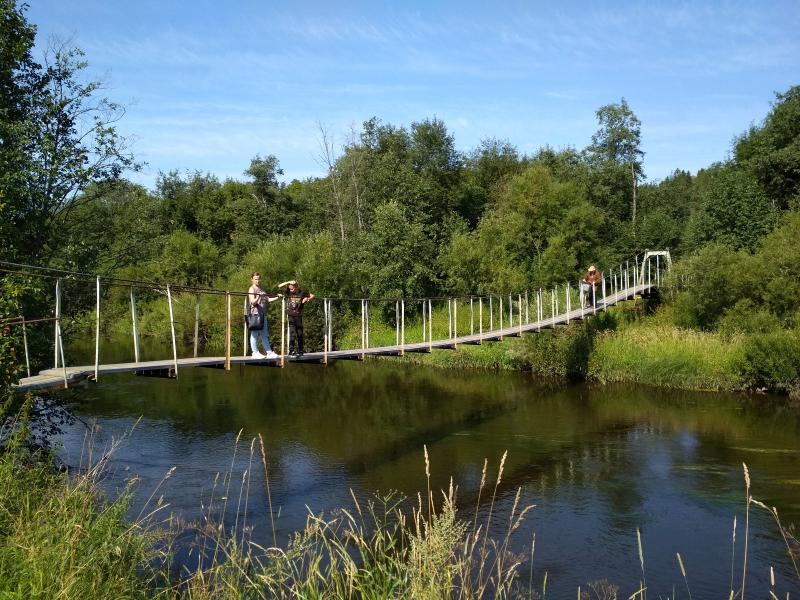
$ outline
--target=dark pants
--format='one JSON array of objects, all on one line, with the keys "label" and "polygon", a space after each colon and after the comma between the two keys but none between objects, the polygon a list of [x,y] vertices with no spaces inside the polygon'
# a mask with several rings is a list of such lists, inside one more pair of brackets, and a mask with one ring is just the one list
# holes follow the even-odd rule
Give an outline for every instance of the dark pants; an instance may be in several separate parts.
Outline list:
[{"label": "dark pants", "polygon": [[304,339],[303,320],[302,316],[288,316],[289,330],[289,352],[298,352],[300,353],[304,352]]}]

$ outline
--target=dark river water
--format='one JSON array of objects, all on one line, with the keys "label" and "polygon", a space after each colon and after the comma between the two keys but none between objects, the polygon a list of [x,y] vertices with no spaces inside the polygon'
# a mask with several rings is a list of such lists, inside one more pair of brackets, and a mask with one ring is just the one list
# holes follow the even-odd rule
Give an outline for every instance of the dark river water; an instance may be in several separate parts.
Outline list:
[{"label": "dark river water", "polygon": [[[170,468],[176,471],[157,491],[177,515],[191,522],[200,520],[217,475],[233,469],[235,482],[249,466],[252,474],[246,517],[257,542],[271,544],[272,535],[258,454],[250,463],[250,442],[259,432],[265,440],[279,546],[304,525],[308,509],[317,513],[352,506],[351,489],[359,499],[394,489],[411,498],[426,488],[423,444],[428,448],[433,489],[447,489],[451,475],[458,488],[459,512],[464,519],[473,518],[484,459],[489,461],[488,479],[493,484],[502,454],[509,451],[491,524],[495,535],[504,533],[517,488],[522,488],[522,504],[537,504],[513,539],[513,551],[529,554],[534,533],[536,542],[532,564],[535,589],[547,573],[547,597],[575,598],[577,586],[605,578],[620,586],[620,598],[632,595],[642,577],[635,530],[641,529],[648,597],[687,596],[675,553],[681,552],[694,598],[729,597],[733,519],[737,519],[734,581],[741,581],[745,498],[742,462],[750,467],[753,497],[778,508],[785,523],[800,522],[800,415],[775,398],[674,392],[642,387],[548,386],[520,373],[467,373],[416,367],[398,361],[291,366],[284,368],[234,367],[232,371],[193,368],[181,371],[178,381],[110,375],[78,392],[82,399],[76,410],[82,421],[99,424],[94,444],[95,454],[141,419],[129,439],[113,455],[105,485],[112,492],[135,474],[140,478],[131,512],[134,518]],[[773,520],[764,510],[752,508],[747,583],[749,597],[769,597],[769,566],[776,568],[776,595],[797,597],[800,588]],[[62,456],[71,466],[79,466],[87,428],[79,420],[64,433]],[[488,493],[478,507],[480,520],[489,513]],[[521,570],[527,584],[531,563],[527,559]],[[243,433],[234,458],[238,431]]]}]

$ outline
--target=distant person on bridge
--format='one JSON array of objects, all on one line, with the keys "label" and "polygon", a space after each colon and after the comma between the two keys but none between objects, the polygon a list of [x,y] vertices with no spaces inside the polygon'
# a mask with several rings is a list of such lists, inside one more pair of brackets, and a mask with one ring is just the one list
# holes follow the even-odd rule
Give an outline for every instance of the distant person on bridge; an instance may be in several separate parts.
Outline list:
[{"label": "distant person on bridge", "polygon": [[580,289],[583,308],[593,307],[596,306],[596,300],[598,293],[598,289],[603,278],[594,265],[590,265],[586,274],[581,280],[580,285]]},{"label": "distant person on bridge", "polygon": [[[267,314],[266,310],[268,303],[278,299],[280,295],[270,296],[260,287],[260,273],[254,272],[251,276],[251,285],[248,291],[248,297],[251,309],[251,315],[255,311],[261,318],[263,324],[260,329],[250,329],[250,345],[253,358],[259,358],[273,359],[279,356],[272,351],[269,339],[269,335]],[[261,354],[258,350],[258,340],[259,334],[266,354]]]},{"label": "distant person on bridge", "polygon": [[287,301],[286,310],[289,326],[289,355],[298,356],[302,356],[304,352],[303,309],[304,305],[315,297],[314,294],[301,290],[298,284],[295,280],[289,280],[278,285],[279,288],[286,287],[285,296]]}]

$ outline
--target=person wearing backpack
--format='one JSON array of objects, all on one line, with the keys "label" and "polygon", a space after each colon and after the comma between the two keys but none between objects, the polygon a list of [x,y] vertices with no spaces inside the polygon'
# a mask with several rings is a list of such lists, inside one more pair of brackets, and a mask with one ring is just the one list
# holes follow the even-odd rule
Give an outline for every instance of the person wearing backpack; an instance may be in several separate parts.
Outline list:
[{"label": "person wearing backpack", "polygon": [[[269,339],[268,319],[266,310],[268,303],[277,300],[280,296],[269,296],[260,286],[260,275],[257,271],[251,275],[251,285],[248,291],[250,310],[248,317],[248,325],[250,332],[250,346],[253,358],[262,359],[275,359],[279,356],[272,351]],[[258,349],[258,340],[260,336],[265,352],[261,354]]]}]

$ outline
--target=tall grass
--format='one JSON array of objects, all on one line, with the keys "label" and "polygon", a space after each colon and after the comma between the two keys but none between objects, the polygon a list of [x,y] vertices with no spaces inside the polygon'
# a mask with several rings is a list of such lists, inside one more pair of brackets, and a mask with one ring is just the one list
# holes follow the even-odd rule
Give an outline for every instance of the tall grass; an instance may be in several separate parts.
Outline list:
[{"label": "tall grass", "polygon": [[738,369],[743,353],[742,338],[737,337],[726,339],[715,333],[686,330],[671,325],[659,325],[630,327],[614,332],[599,333],[589,360],[589,377],[602,383],[617,382],[641,383],[666,387],[701,390],[738,390],[744,387]]}]

